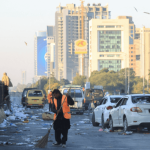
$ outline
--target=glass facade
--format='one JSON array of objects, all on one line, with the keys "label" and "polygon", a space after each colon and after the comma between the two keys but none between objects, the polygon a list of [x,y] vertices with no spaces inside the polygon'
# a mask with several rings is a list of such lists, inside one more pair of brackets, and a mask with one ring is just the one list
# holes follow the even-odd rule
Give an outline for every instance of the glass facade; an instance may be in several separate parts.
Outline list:
[{"label": "glass facade", "polygon": [[111,30],[104,31],[104,30],[102,31],[98,31],[98,52],[121,52],[121,31],[119,30],[115,31]]},{"label": "glass facade", "polygon": [[105,68],[108,68],[110,72],[110,70],[112,70],[116,72],[120,71],[121,69],[121,60],[113,60],[115,59],[111,60],[112,59],[106,60],[101,60],[103,59],[99,60],[98,61],[98,69],[99,71]]}]

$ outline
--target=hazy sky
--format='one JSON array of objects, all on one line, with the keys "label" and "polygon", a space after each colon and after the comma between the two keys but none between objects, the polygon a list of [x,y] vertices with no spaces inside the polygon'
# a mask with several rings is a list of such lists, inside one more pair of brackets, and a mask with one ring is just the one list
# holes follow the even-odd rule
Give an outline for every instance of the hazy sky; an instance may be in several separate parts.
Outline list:
[{"label": "hazy sky", "polygon": [[[55,15],[56,7],[61,3],[62,7],[68,3],[75,3],[78,7],[80,4],[80,0],[62,0],[64,1],[56,0],[0,0],[0,79],[2,78],[3,72],[7,72],[8,75],[11,79],[14,85],[21,82],[21,71],[27,71],[27,82],[30,84],[34,75],[34,32],[41,30],[46,30],[46,25],[55,25]],[[142,27],[143,24],[147,27],[150,27],[150,15],[145,14],[142,12],[150,12],[149,5],[150,7],[150,0],[92,0],[94,1],[89,0],[85,0],[85,5],[95,3],[101,3],[102,6],[105,6],[108,2],[109,6],[112,16],[112,20],[113,19],[120,15],[125,15],[132,16],[134,22],[137,27]],[[135,11],[134,7],[137,7],[138,12]],[[29,43],[27,47],[24,42]]]}]

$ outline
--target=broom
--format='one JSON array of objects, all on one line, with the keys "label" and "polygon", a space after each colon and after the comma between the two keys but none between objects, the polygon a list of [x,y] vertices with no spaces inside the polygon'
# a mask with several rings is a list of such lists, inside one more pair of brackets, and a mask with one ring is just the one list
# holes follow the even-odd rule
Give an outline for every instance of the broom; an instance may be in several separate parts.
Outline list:
[{"label": "broom", "polygon": [[[49,129],[47,134],[40,140],[38,142],[35,146],[41,148],[45,148],[45,147],[47,144],[49,135],[52,127],[55,121],[56,120],[59,113],[57,114],[56,117],[51,126],[50,129]],[[59,110],[57,111],[61,112],[60,111],[65,100],[67,96],[65,96],[65,98]],[[70,87],[66,95],[68,94],[71,88]]]}]

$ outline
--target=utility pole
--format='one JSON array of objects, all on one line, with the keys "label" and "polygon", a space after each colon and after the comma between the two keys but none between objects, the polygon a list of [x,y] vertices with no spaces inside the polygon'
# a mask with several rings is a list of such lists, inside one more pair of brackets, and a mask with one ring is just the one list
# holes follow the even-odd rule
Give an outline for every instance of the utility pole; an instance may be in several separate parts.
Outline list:
[{"label": "utility pole", "polygon": [[[84,1],[83,0],[79,0],[81,1],[81,16],[82,30],[82,38],[84,41]],[[82,75],[84,75],[84,54],[82,54]]]}]

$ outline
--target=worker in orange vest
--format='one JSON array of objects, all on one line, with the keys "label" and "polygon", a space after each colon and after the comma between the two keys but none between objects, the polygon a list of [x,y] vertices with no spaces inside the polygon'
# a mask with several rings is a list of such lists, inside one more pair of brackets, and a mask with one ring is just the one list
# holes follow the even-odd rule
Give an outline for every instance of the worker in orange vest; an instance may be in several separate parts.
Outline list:
[{"label": "worker in orange vest", "polygon": [[53,99],[52,92],[51,90],[47,97],[49,105],[49,111],[50,111],[53,103]]},{"label": "worker in orange vest", "polygon": [[[66,95],[62,95],[60,91],[57,89],[55,89],[52,93],[54,97],[54,102],[52,108],[52,112],[56,113],[54,115],[54,120],[55,120],[54,124],[55,136],[56,143],[53,143],[54,146],[60,146],[62,143],[62,147],[64,148],[66,147],[66,143],[67,139],[68,131],[70,128],[70,122],[71,116],[70,109],[69,105],[74,105],[74,101],[73,100],[68,94]],[[61,106],[62,104],[62,107],[60,111],[59,110]],[[61,134],[63,135],[62,140],[61,138]],[[57,113],[58,115],[56,119],[56,117]]]}]

